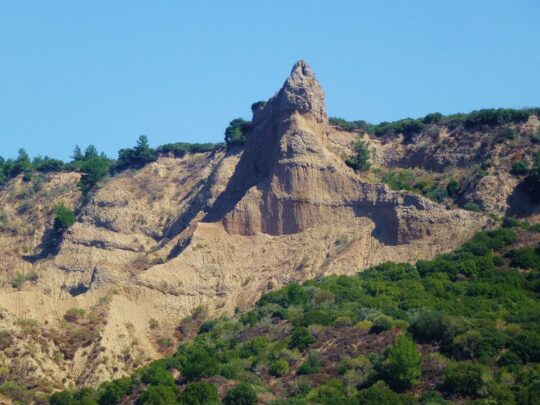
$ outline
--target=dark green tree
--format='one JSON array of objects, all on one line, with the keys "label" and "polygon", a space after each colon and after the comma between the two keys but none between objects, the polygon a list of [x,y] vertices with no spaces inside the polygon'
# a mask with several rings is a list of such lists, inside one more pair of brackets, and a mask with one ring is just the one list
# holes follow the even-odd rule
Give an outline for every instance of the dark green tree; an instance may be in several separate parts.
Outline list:
[{"label": "dark green tree", "polygon": [[168,385],[153,385],[148,387],[145,391],[141,392],[137,404],[142,405],[173,405],[178,403],[177,399],[178,395],[176,387]]},{"label": "dark green tree", "polygon": [[79,145],[76,145],[72,156],[71,155],[72,160],[76,162],[82,160],[84,157],[80,148]]},{"label": "dark green tree", "polygon": [[417,379],[421,374],[421,366],[422,358],[416,347],[415,343],[409,335],[404,334],[399,336],[395,344],[388,350],[384,364],[384,371],[385,379],[392,388],[398,391],[402,391],[411,387],[415,384]]},{"label": "dark green tree", "polygon": [[225,141],[228,148],[235,146],[244,145],[247,139],[248,133],[251,128],[251,122],[243,120],[242,118],[236,118],[230,122],[228,126],[225,131]]},{"label": "dark green tree", "polygon": [[481,367],[473,363],[457,362],[449,364],[445,370],[444,375],[444,387],[447,392],[456,394],[467,395],[476,395],[483,384]]},{"label": "dark green tree", "polygon": [[371,156],[371,150],[368,142],[361,139],[359,139],[353,144],[354,155],[348,158],[345,162],[348,166],[357,171],[365,171],[367,170],[372,166],[369,160]]},{"label": "dark green tree", "polygon": [[207,382],[188,383],[186,387],[181,393],[180,396],[180,403],[184,405],[218,405],[220,401],[219,400],[218,392],[216,387],[212,384]]},{"label": "dark green tree", "polygon": [[251,386],[244,383],[240,383],[240,384],[230,389],[227,393],[223,401],[223,405],[253,405],[257,404],[257,396],[255,392]]}]

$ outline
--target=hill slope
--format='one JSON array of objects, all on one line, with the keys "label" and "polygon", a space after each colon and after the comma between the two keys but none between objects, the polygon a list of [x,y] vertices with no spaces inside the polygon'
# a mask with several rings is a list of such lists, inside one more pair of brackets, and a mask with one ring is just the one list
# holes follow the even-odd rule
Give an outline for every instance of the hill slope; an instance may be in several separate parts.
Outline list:
[{"label": "hill slope", "polygon": [[[67,385],[96,385],[108,379],[123,376],[136,368],[173,351],[174,344],[185,338],[185,332],[177,327],[182,319],[204,313],[216,318],[249,309],[263,293],[295,281],[299,282],[332,274],[350,274],[388,260],[413,263],[454,249],[481,229],[498,224],[504,215],[517,215],[537,221],[538,205],[529,199],[530,179],[537,179],[540,169],[537,110],[492,110],[455,117],[431,116],[375,126],[353,125],[327,118],[324,93],[311,69],[300,60],[274,98],[253,105],[253,120],[229,131],[247,141],[230,143],[228,147],[166,145],[149,155],[143,141],[134,149],[123,149],[108,175],[98,180],[88,168],[88,159],[98,165],[109,164],[93,150],[63,167],[58,162],[40,161],[33,173],[23,157],[16,162],[2,162],[1,169],[12,177],[0,189],[0,327],[10,337],[3,364],[8,370],[1,380],[31,390],[36,397]],[[351,167],[351,158],[357,158],[363,138],[372,169],[364,171]],[[75,211],[74,223],[58,221],[58,206]]]},{"label": "hill slope", "polygon": [[[540,387],[537,382],[540,371],[539,285],[540,253],[536,245],[540,239],[539,228],[520,223],[523,228],[504,228],[478,234],[459,249],[430,261],[420,260],[416,265],[385,263],[353,276],[332,276],[289,286],[262,296],[253,309],[236,320],[220,319],[203,322],[196,320],[184,323],[183,328],[199,329],[196,339],[181,344],[174,356],[152,363],[129,378],[104,384],[97,390],[64,391],[53,396],[51,404],[86,403],[219,403],[218,395],[226,404],[241,403],[260,403],[287,404],[416,404],[436,404],[472,401],[476,403],[533,404],[540,400]],[[248,402],[234,402],[231,398],[236,394]],[[212,398],[212,402],[197,402]]]}]

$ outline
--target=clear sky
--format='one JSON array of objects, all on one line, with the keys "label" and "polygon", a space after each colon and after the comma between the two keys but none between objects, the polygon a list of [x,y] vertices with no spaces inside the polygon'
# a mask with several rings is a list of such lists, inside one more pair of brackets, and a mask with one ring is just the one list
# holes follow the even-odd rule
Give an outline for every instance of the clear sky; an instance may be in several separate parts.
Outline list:
[{"label": "clear sky", "polygon": [[124,0],[107,1],[59,0],[54,1],[0,0],[0,155],[13,158],[22,146],[33,156],[38,154],[67,159],[76,144],[92,144],[114,158],[118,149],[133,145],[140,134],[147,134],[152,146],[170,142],[221,142],[225,126],[235,117],[251,118],[250,103],[270,97],[278,90],[296,60],[305,59],[312,67],[326,91],[329,115],[375,122],[422,116],[435,110],[443,113],[466,112],[479,108],[540,106],[540,0],[467,0],[275,1],[202,1]]}]

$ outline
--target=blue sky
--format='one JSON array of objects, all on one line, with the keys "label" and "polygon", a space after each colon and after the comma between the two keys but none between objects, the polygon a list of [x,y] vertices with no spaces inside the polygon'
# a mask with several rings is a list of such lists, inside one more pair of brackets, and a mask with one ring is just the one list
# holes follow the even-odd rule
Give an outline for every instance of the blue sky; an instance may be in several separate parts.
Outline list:
[{"label": "blue sky", "polygon": [[221,142],[227,122],[236,117],[250,118],[250,103],[271,97],[279,89],[295,61],[304,58],[312,67],[326,91],[329,115],[375,122],[422,116],[435,110],[444,113],[465,112],[480,108],[540,106],[540,2],[536,0],[473,0],[435,1],[431,0],[359,1],[120,1],[58,1],[0,0],[0,155],[13,158],[22,146],[33,156],[39,154],[67,159],[76,144],[93,144],[114,158],[118,149],[133,145],[140,134],[146,134],[153,146],[170,142]]}]

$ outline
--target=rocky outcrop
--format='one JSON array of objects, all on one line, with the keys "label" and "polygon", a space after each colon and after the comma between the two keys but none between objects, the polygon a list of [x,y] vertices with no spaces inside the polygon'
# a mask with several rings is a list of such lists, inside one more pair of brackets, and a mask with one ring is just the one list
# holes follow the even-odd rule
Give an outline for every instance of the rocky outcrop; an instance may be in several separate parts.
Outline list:
[{"label": "rocky outcrop", "polygon": [[[392,191],[382,184],[367,184],[344,164],[342,159],[328,149],[328,133],[324,94],[312,70],[301,60],[296,64],[281,90],[260,109],[254,113],[252,130],[248,138],[245,151],[225,192],[221,195],[207,219],[210,223],[221,219],[227,232],[243,235],[253,235],[259,232],[275,235],[299,233],[337,216],[367,217],[374,222],[376,231],[374,235],[386,244],[395,245],[430,236],[439,223],[452,230],[454,221],[469,222],[476,227],[484,221],[480,215],[463,211],[449,211],[415,194]],[[426,217],[434,218],[431,222],[430,229],[415,229],[415,218],[421,225]]]}]

